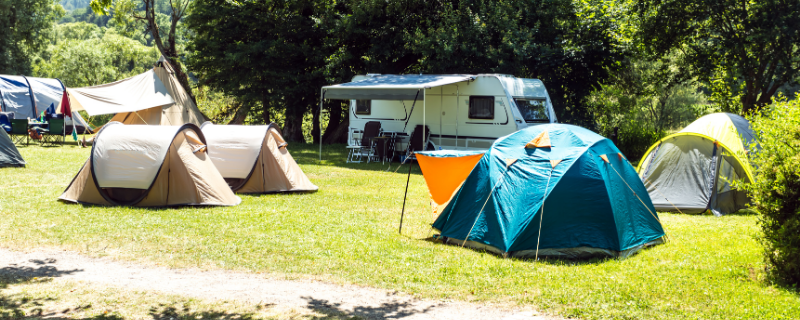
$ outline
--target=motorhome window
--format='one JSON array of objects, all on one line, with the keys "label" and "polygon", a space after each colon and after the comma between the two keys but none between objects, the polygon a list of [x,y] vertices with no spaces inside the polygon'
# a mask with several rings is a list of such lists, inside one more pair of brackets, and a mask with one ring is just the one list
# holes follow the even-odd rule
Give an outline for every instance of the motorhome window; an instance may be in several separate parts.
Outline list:
[{"label": "motorhome window", "polygon": [[360,114],[367,115],[371,114],[371,100],[356,100],[356,114]]},{"label": "motorhome window", "polygon": [[469,101],[469,118],[476,119],[494,119],[494,96],[470,96]]},{"label": "motorhome window", "polygon": [[549,117],[547,111],[545,100],[541,99],[515,99],[515,102],[519,110],[526,122],[549,122]]}]

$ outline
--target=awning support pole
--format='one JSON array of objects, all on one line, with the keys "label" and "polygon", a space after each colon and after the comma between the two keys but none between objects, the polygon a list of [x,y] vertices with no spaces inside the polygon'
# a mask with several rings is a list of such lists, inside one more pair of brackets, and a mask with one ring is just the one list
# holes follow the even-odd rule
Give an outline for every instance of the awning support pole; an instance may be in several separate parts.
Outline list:
[{"label": "awning support pole", "polygon": [[319,131],[320,129],[319,136],[319,161],[321,164],[322,158],[322,125],[321,127],[322,118],[321,118],[323,106],[325,91],[324,89],[321,89],[321,95],[319,107]]},{"label": "awning support pole", "polygon": [[422,129],[423,135],[423,141],[424,145],[422,147],[422,151],[425,151],[427,147],[427,143],[426,126],[426,104],[427,100],[426,93],[427,89],[424,88],[423,91],[423,131]]},{"label": "awning support pole", "polygon": [[410,175],[413,164],[413,162],[409,162],[409,168],[408,173],[407,182],[404,195],[403,205],[401,213],[401,216],[399,228],[399,234],[402,234],[402,227],[404,215],[404,211],[407,197],[407,193],[409,185],[410,179]]}]

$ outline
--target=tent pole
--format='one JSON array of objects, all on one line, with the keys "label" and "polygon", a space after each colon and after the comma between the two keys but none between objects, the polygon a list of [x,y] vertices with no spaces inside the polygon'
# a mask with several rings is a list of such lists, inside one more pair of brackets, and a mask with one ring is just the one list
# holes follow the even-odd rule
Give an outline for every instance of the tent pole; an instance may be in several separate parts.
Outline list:
[{"label": "tent pole", "polygon": [[409,186],[411,169],[413,165],[413,162],[410,162],[409,165],[408,175],[407,178],[407,182],[404,195],[403,207],[401,212],[401,216],[399,228],[399,234],[402,234],[402,227],[404,215],[404,211],[406,202],[408,188]]},{"label": "tent pole", "polygon": [[320,134],[319,144],[320,142],[319,151],[319,161],[321,164],[322,156],[322,147],[321,118],[323,104],[324,98],[324,89],[321,89],[320,102],[318,114],[318,116],[320,120],[320,131],[319,136]]}]

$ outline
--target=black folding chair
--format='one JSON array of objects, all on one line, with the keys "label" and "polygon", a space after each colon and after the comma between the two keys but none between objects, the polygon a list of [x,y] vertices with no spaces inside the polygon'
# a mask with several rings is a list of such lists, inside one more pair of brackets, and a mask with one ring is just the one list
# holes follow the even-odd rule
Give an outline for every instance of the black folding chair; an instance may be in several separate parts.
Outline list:
[{"label": "black folding chair", "polygon": [[12,139],[15,144],[22,144],[23,140],[25,143],[25,145],[28,145],[30,140],[29,130],[29,124],[28,119],[11,119],[11,130],[10,135]]},{"label": "black folding chair", "polygon": [[381,132],[381,123],[377,121],[371,121],[366,123],[363,131],[360,146],[356,154],[359,160],[356,162],[360,162],[361,157],[366,157],[368,163],[376,157],[375,146],[373,139],[379,136]]},{"label": "black folding chair", "polygon": [[425,151],[429,143],[430,135],[430,130],[428,126],[424,126],[424,135],[423,132],[423,125],[417,125],[412,132],[406,150],[406,159],[417,160],[413,152],[420,151]]},{"label": "black folding chair", "polygon": [[51,118],[48,121],[48,129],[42,129],[42,146],[48,146],[63,145],[65,138],[65,119]]}]

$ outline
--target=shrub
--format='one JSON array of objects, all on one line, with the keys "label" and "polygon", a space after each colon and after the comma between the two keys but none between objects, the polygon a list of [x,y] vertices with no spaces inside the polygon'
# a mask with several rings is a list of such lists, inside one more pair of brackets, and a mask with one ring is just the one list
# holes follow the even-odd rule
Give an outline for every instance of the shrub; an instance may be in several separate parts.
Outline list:
[{"label": "shrub", "polygon": [[755,169],[756,181],[744,187],[748,190],[752,199],[752,205],[760,214],[759,223],[763,233],[759,239],[764,248],[764,254],[769,279],[776,283],[800,289],[800,98],[790,101],[778,101],[761,112],[748,116],[761,149],[750,153],[750,157]]}]

